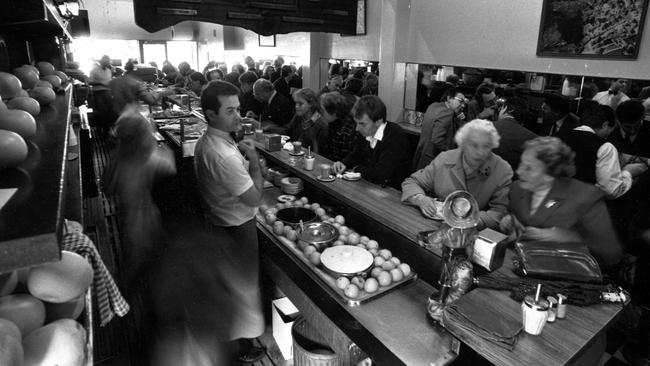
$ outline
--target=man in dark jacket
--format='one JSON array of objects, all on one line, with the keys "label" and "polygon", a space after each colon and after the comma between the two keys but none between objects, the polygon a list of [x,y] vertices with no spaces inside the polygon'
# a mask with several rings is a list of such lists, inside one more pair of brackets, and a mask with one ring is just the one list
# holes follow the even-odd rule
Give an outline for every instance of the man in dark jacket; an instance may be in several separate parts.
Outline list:
[{"label": "man in dark jacket", "polygon": [[622,153],[650,158],[650,123],[644,122],[645,109],[641,101],[637,100],[628,100],[620,104],[616,110],[616,115],[619,122],[619,126],[609,137],[609,141]]},{"label": "man in dark jacket", "polygon": [[520,124],[526,119],[528,111],[528,105],[522,98],[509,98],[499,111],[498,121],[494,122],[494,125],[501,138],[498,147],[493,150],[494,153],[500,156],[509,163],[514,173],[518,168],[523,150],[523,143],[538,136]]},{"label": "man in dark jacket", "polygon": [[354,142],[353,149],[342,161],[335,162],[333,166],[334,173],[341,174],[347,169],[353,169],[361,174],[363,178],[377,184],[386,185],[399,189],[403,180],[408,176],[410,168],[410,151],[407,139],[400,126],[391,122],[386,122],[386,106],[378,96],[368,95],[360,98],[354,106],[352,111],[356,124],[356,129],[359,134]]},{"label": "man in dark jacket", "polygon": [[276,91],[270,81],[265,79],[259,79],[254,83],[253,90],[254,97],[263,104],[263,108],[261,114],[262,129],[266,132],[284,134],[286,131],[286,126],[291,120],[294,114],[294,103],[284,96]]},{"label": "man in dark jacket", "polygon": [[570,131],[579,126],[579,118],[570,112],[570,104],[568,100],[561,96],[556,94],[551,94],[546,96],[542,109],[544,121],[544,126],[541,127],[540,136],[552,136],[562,138]]}]

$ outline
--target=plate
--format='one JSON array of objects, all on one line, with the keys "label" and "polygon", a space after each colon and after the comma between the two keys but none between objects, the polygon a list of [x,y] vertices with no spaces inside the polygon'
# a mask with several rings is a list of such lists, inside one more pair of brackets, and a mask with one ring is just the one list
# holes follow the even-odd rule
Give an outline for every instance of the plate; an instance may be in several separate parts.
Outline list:
[{"label": "plate", "polygon": [[331,182],[337,179],[336,178],[336,177],[332,175],[331,175],[328,177],[323,177],[319,175],[319,176],[316,177],[317,180],[324,182]]},{"label": "plate", "polygon": [[289,153],[290,155],[295,156],[301,156],[305,154],[305,153],[306,152],[302,151],[298,153],[290,152]]},{"label": "plate", "polygon": [[294,195],[290,195],[286,194],[287,195],[281,195],[277,197],[277,201],[281,202],[282,203],[291,202],[295,201],[296,197]]},{"label": "plate", "polygon": [[351,174],[349,172],[342,174],[342,178],[349,181],[356,181],[361,179],[361,173]]}]

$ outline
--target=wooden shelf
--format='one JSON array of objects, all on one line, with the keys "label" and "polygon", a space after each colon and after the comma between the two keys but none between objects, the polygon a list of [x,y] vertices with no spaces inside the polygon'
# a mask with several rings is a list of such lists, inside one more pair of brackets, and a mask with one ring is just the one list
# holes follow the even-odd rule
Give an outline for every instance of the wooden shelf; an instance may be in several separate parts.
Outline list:
[{"label": "wooden shelf", "polygon": [[43,107],[36,119],[38,127],[36,135],[28,143],[30,150],[28,158],[20,167],[4,170],[0,176],[0,188],[18,188],[18,190],[0,211],[0,273],[60,259],[60,240],[65,208],[65,183],[68,148],[67,144],[72,92],[72,87],[68,84],[63,95],[57,95],[55,102],[49,106]]}]

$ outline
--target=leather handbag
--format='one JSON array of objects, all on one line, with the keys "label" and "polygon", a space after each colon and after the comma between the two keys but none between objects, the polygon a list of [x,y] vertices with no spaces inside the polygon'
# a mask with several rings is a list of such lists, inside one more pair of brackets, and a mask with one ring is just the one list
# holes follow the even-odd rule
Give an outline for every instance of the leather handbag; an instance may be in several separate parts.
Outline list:
[{"label": "leather handbag", "polygon": [[515,259],[515,270],[521,275],[528,277],[556,280],[570,280],[583,282],[602,283],[603,277],[599,265],[586,246],[581,243],[526,242],[523,243],[517,242],[515,246],[515,251],[517,255]]}]

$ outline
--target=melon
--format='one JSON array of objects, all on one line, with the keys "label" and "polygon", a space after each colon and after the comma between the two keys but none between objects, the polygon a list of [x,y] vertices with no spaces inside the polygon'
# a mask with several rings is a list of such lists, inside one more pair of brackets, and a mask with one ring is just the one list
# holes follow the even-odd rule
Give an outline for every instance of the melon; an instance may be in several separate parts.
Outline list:
[{"label": "melon", "polygon": [[21,81],[23,89],[30,89],[34,87],[39,80],[39,76],[38,72],[30,68],[22,66],[13,70],[13,74]]},{"label": "melon", "polygon": [[0,129],[14,131],[26,139],[33,137],[36,132],[37,125],[33,116],[25,110],[17,109],[9,109],[0,113]]},{"label": "melon", "polygon": [[29,96],[35,99],[43,106],[49,105],[53,103],[56,99],[56,95],[54,91],[49,87],[38,86],[30,90]]},{"label": "melon", "polygon": [[68,302],[84,294],[92,282],[94,273],[90,263],[83,257],[75,253],[66,251],[61,251],[61,261],[44,264],[31,269],[27,281],[28,290],[34,296],[44,301],[55,303],[61,303]]},{"label": "melon", "polygon": [[47,81],[51,84],[53,88],[60,88],[61,86],[62,81],[60,77],[56,75],[45,75],[47,76],[42,76],[41,79]]},{"label": "melon", "polygon": [[30,69],[37,73],[37,74],[40,78],[40,72],[36,66],[29,64],[25,64],[20,67],[22,67]]},{"label": "melon", "polygon": [[18,94],[15,98],[18,97],[29,97],[29,93],[24,89],[21,89]]},{"label": "melon", "polygon": [[0,318],[0,336],[9,336],[19,341],[22,341],[22,335],[18,326],[8,319]]},{"label": "melon", "polygon": [[17,286],[18,282],[18,276],[17,271],[11,271],[13,272],[4,273],[0,275],[0,296],[5,296],[13,293]]},{"label": "melon", "polygon": [[69,319],[62,319],[51,323],[34,331],[26,336],[23,341],[24,355],[24,366],[79,366],[83,365],[85,358],[86,330],[77,322]]},{"label": "melon", "polygon": [[0,72],[0,96],[5,99],[10,99],[18,95],[19,91],[22,90],[22,84],[20,80],[15,76],[9,73],[5,72]]},{"label": "melon", "polygon": [[15,97],[8,101],[6,106],[11,109],[17,109],[26,111],[35,117],[40,113],[40,105],[38,101],[30,97]]},{"label": "melon", "polygon": [[43,302],[28,294],[14,294],[9,296],[0,297],[0,317],[12,321],[19,329],[23,336],[28,334],[39,327],[43,326],[45,318],[45,307]]},{"label": "melon", "polygon": [[26,159],[28,154],[28,148],[24,139],[18,134],[12,131],[4,130],[0,129],[0,169],[14,167],[18,165]]},{"label": "melon", "polygon": [[44,61],[41,61],[37,62],[36,67],[39,71],[41,77],[48,75],[53,75],[55,72],[55,68],[51,63]]},{"label": "melon", "polygon": [[55,75],[59,77],[61,79],[62,83],[67,83],[69,80],[69,78],[67,74],[61,71],[56,70]]},{"label": "melon", "polygon": [[52,84],[48,81],[42,79],[38,81],[36,87],[46,87],[51,89],[53,88]]},{"label": "melon", "polygon": [[5,335],[0,334],[0,365],[15,366],[20,366],[24,365],[24,350],[22,345],[21,340]]},{"label": "melon", "polygon": [[82,312],[85,307],[85,293],[79,297],[68,302],[62,303],[53,303],[45,302],[46,319],[46,323],[47,323],[61,319],[76,319],[80,316]]}]

